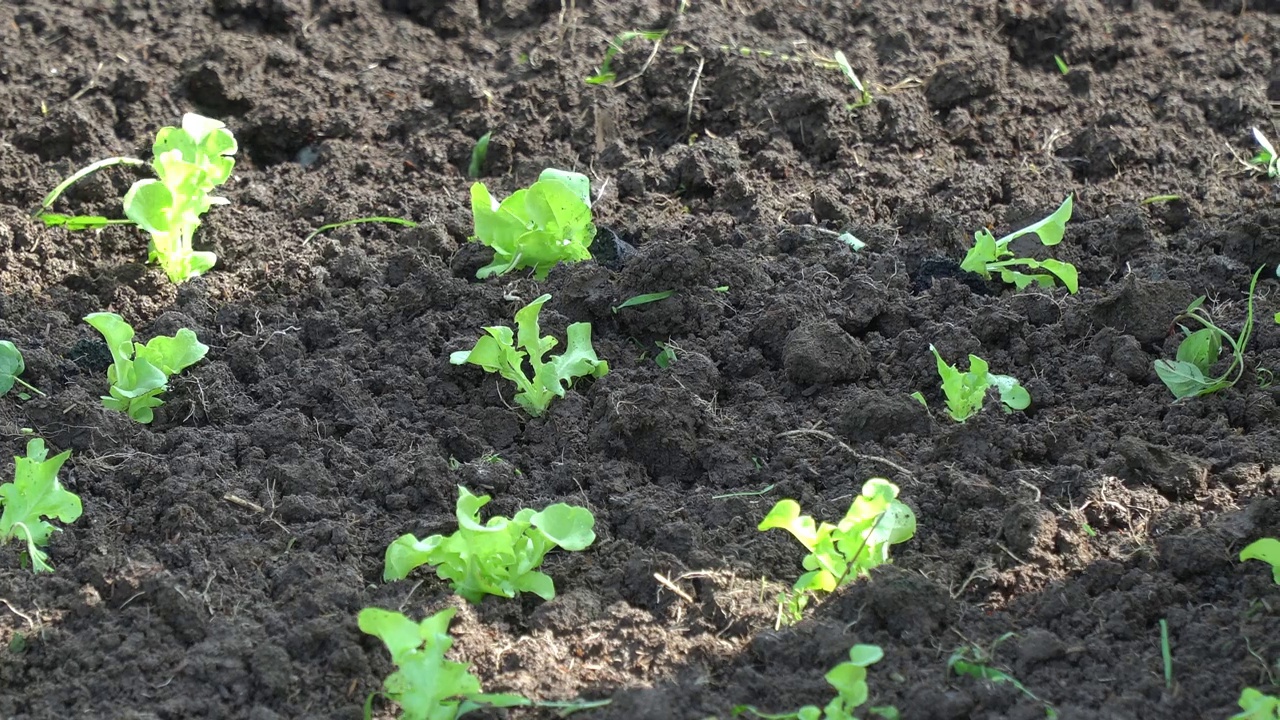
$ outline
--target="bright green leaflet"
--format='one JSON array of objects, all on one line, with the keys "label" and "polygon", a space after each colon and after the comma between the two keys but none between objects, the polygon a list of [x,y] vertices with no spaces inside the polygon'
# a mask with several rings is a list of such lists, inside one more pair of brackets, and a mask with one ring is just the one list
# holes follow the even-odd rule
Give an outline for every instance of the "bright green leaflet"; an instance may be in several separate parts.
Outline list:
[{"label": "bright green leaflet", "polygon": [[[970,367],[969,372],[960,372],[957,367],[947,364],[934,346],[930,344],[930,350],[935,355],[937,369],[942,381],[941,387],[946,397],[949,414],[958,422],[964,422],[981,410],[989,389],[995,387],[1007,412],[1026,409],[1030,405],[1031,397],[1014,377],[990,373],[988,363],[975,355],[969,355]],[[923,405],[927,405],[923,395],[918,392],[911,395]]]},{"label": "bright green leaflet", "polygon": [[47,450],[42,439],[34,438],[27,443],[27,457],[15,457],[15,477],[13,482],[0,485],[0,504],[4,504],[0,517],[0,545],[16,538],[27,543],[27,556],[35,573],[54,571],[47,561],[48,556],[40,549],[48,544],[51,534],[59,529],[41,518],[56,519],[64,523],[75,522],[82,513],[82,505],[78,496],[64,489],[56,477],[58,472],[72,452],[67,450],[51,458],[47,458]]},{"label": "bright green leaflet", "polygon": [[1242,549],[1239,557],[1242,562],[1248,560],[1259,560],[1271,564],[1274,582],[1280,586],[1280,540],[1273,538],[1262,538],[1251,543]]},{"label": "bright green leaflet", "polygon": [[899,488],[888,480],[873,477],[866,482],[844,517],[835,525],[828,523],[817,524],[813,517],[800,514],[800,505],[790,498],[778,501],[758,526],[758,530],[783,529],[791,533],[809,552],[802,564],[806,572],[798,578],[792,590],[798,597],[810,593],[830,593],[840,586],[868,574],[871,569],[889,562],[890,546],[904,542],[915,535],[916,517],[910,507],[897,500]]},{"label": "bright green leaflet", "polygon": [[475,229],[474,239],[493,249],[494,261],[477,271],[477,278],[533,267],[535,279],[542,281],[559,262],[577,262],[592,258],[589,249],[597,232],[592,220],[588,179],[585,175],[547,168],[529,188],[518,190],[500,203],[492,197],[483,182],[471,186],[471,200]]},{"label": "bright green leaflet", "polygon": [[[564,397],[566,384],[571,385],[576,378],[588,376],[599,378],[608,373],[608,363],[598,358],[592,345],[590,323],[573,323],[566,328],[566,348],[563,354],[544,360],[545,354],[557,345],[557,340],[552,336],[541,337],[538,319],[542,305],[550,299],[551,295],[542,295],[516,313],[517,332],[514,338],[510,328],[503,326],[484,327],[487,335],[480,338],[471,350],[451,353],[450,362],[457,365],[470,363],[481,367],[488,372],[495,372],[515,383],[518,389],[515,399],[531,416],[538,417],[544,414],[553,397]],[[534,372],[531,379],[525,372],[524,364],[526,358]]]},{"label": "bright green leaflet", "polygon": [[238,148],[232,133],[219,121],[189,113],[183,116],[181,128],[165,127],[158,132],[154,144],[152,166],[158,178],[137,181],[126,194],[123,202],[126,216],[150,234],[149,261],[158,263],[172,282],[180,283],[200,275],[210,269],[216,261],[214,253],[192,250],[192,236],[201,223],[200,218],[212,205],[227,204],[227,199],[210,194],[214,189],[228,180],[235,165],[234,155]]},{"label": "bright green leaflet", "polygon": [[[1154,367],[1158,376],[1175,397],[1175,401],[1208,394],[1234,386],[1243,375],[1245,369],[1244,354],[1254,329],[1254,302],[1256,285],[1264,267],[1259,268],[1252,277],[1248,293],[1247,314],[1238,337],[1233,337],[1214,323],[1203,307],[1206,297],[1197,297],[1174,321],[1192,320],[1201,326],[1196,332],[1182,326],[1185,336],[1179,346],[1174,360],[1161,359],[1155,361]],[[1220,354],[1224,343],[1231,349],[1232,362],[1220,376],[1210,377],[1210,373]]]},{"label": "bright green leaflet", "polygon": [[144,345],[133,342],[134,329],[117,314],[100,312],[88,315],[83,319],[103,335],[114,360],[107,373],[111,394],[101,398],[105,407],[125,413],[140,423],[150,423],[154,416],[153,409],[163,404],[159,396],[167,387],[169,377],[180,372],[202,359],[210,349],[198,341],[196,334],[185,328],[179,330],[175,336],[157,336]]},{"label": "bright green leaflet", "polygon": [[[510,707],[530,705],[531,701],[521,696],[508,694],[488,695],[482,693],[479,679],[469,672],[469,664],[447,660],[444,656],[454,643],[447,630],[456,608],[447,608],[416,624],[400,613],[376,608],[365,608],[358,614],[358,626],[363,632],[380,638],[386,646],[397,669],[383,681],[384,695],[401,706],[401,720],[453,720],[473,710],[489,707]],[[372,713],[366,704],[366,718]]]},{"label": "bright green leaflet", "polygon": [[1257,128],[1251,128],[1256,142],[1261,150],[1250,160],[1252,164],[1261,166],[1260,170],[1264,171],[1269,178],[1280,176],[1280,160],[1273,146],[1266,136]]},{"label": "bright green leaflet", "polygon": [[[866,681],[868,667],[882,659],[884,654],[880,646],[860,644],[852,647],[849,652],[849,660],[838,664],[825,674],[825,679],[838,693],[823,709],[811,704],[791,713],[773,714],[763,713],[751,706],[738,706],[733,709],[733,716],[748,713],[764,720],[858,720],[853,713],[869,699],[869,688]],[[872,714],[891,720],[898,718],[897,709],[890,707],[874,707],[868,709]]]},{"label": "bright green leaflet", "polygon": [[1243,711],[1234,715],[1228,720],[1280,720],[1280,698],[1273,696],[1267,695],[1254,688],[1244,688],[1237,703]]},{"label": "bright green leaflet", "polygon": [[25,371],[25,365],[21,353],[11,341],[0,341],[0,395],[7,393],[16,383],[42,396],[46,394],[18,377]]},{"label": "bright green leaflet", "polygon": [[617,314],[619,310],[651,303],[666,299],[672,296],[676,292],[673,290],[669,290],[659,292],[643,294],[632,297],[611,308],[614,314]]},{"label": "bright green leaflet", "polygon": [[[1073,208],[1073,196],[1068,196],[1060,206],[1048,217],[1003,237],[998,240],[985,228],[974,233],[975,244],[967,253],[961,264],[962,269],[989,279],[992,273],[999,273],[1003,282],[1013,284],[1020,291],[1034,282],[1041,287],[1053,287],[1059,282],[1073,294],[1078,291],[1078,272],[1074,266],[1066,262],[1050,259],[1040,261],[1027,258],[1018,258],[1007,248],[1013,240],[1028,234],[1037,234],[1043,246],[1050,247],[1059,244],[1065,233],[1065,224],[1070,218]],[[1019,266],[1031,272],[1022,272],[1012,268]],[[1033,272],[1041,269],[1048,272]]]},{"label": "bright green leaflet", "polygon": [[[846,105],[847,109],[856,109],[870,105],[873,99],[871,93],[866,89],[854,70],[843,52],[837,50],[834,54],[834,59],[840,70],[856,89],[859,93],[858,99]],[[855,250],[860,249],[855,246]]]},{"label": "bright green leaflet", "polygon": [[450,582],[455,592],[472,603],[479,603],[486,594],[514,598],[519,592],[531,592],[549,601],[556,595],[552,578],[537,570],[548,552],[557,547],[571,551],[581,551],[594,542],[594,517],[588,509],[560,503],[549,506],[540,512],[524,508],[512,518],[494,517],[482,524],[479,511],[490,499],[489,495],[476,496],[460,485],[456,512],[459,528],[451,536],[436,535],[420,540],[410,533],[394,540],[386,551],[384,577],[388,581],[401,579],[423,564],[434,566],[439,577]]}]

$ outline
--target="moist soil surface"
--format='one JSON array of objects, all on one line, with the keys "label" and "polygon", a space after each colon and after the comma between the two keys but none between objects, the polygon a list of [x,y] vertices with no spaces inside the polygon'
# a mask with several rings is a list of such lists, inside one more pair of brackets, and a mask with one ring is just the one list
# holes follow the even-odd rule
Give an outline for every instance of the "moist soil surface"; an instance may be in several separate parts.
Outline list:
[{"label": "moist soil surface", "polygon": [[[29,429],[71,458],[60,476],[83,499],[84,515],[51,539],[52,575],[24,571],[18,542],[0,551],[0,718],[355,718],[392,667],[383,644],[355,626],[361,607],[397,608],[414,618],[456,606],[454,658],[471,662],[485,689],[545,700],[612,699],[583,718],[726,719],[740,703],[779,713],[832,698],[823,676],[856,642],[880,645],[886,656],[869,670],[870,705],[893,705],[910,718],[1102,718],[1227,718],[1244,686],[1274,692],[1280,648],[1280,595],[1265,563],[1236,560],[1245,542],[1280,533],[1280,395],[1275,263],[1280,260],[1280,217],[1273,183],[1247,167],[1255,124],[1275,137],[1269,101],[1280,99],[1280,4],[1171,0],[953,3],[948,0],[692,2],[341,0],[19,0],[0,9],[0,329],[26,353],[26,378],[48,396],[0,398],[2,454],[21,454]],[[176,287],[146,261],[146,235],[131,227],[72,233],[31,219],[44,193],[83,164],[115,154],[149,158],[153,133],[188,110],[225,120],[241,142],[236,172],[195,237],[219,262],[208,275]],[[401,582],[382,582],[382,554],[396,536],[453,532],[457,485],[492,495],[495,514],[564,501],[592,509],[598,538],[588,550],[547,557],[558,596],[464,602],[425,567]],[[524,272],[476,281],[491,252],[472,242],[467,168],[476,137],[494,132],[480,179],[502,197],[554,166],[592,175],[597,259],[555,269],[543,283]],[[801,623],[779,628],[776,596],[801,574],[802,547],[785,532],[755,529],[775,501],[792,497],[820,520],[837,521],[868,477],[894,481],[920,524],[889,565],[809,606]],[[588,321],[610,374],[579,382],[537,420],[515,407],[510,383],[447,359],[544,292],[543,331]],[[109,354],[82,316],[107,309],[124,315],[143,339],[189,327],[211,348],[208,358],[175,378],[150,426],[103,408]],[[1254,336],[1235,387],[1176,404],[1152,368],[1178,347],[1175,316],[1200,294],[1226,331],[1242,328],[1250,273],[1263,264]],[[1076,211],[1054,256],[1078,266],[1081,290],[1012,288],[958,270],[976,228],[1003,234],[1045,216],[1073,192]],[[1031,408],[1006,415],[996,400],[963,425],[947,417],[930,344],[953,364],[974,353],[1030,390]],[[54,210],[120,218],[120,197],[146,169],[114,168],[73,187]],[[1024,687],[947,673],[949,655],[976,646]],[[667,28],[662,45],[634,39],[614,61],[618,84],[585,84],[618,32]],[[375,214],[413,219],[418,228],[367,224],[303,239],[320,224]],[[841,72],[815,59],[843,50],[873,96],[865,107]],[[669,290],[670,299],[613,312],[627,297]],[[1167,620],[1172,676],[1166,681],[1159,621]],[[659,342],[673,349],[675,364],[658,366]],[[1033,236],[1014,248],[1045,258]],[[375,717],[393,717],[394,705],[376,699]],[[838,236],[848,231],[867,245],[856,252]]]}]

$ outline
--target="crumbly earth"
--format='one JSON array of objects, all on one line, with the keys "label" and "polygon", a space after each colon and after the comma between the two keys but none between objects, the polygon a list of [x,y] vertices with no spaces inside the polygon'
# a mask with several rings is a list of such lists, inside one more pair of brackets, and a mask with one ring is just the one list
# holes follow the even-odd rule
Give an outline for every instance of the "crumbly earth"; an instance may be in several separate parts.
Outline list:
[{"label": "crumbly earth", "polygon": [[[1280,261],[1276,185],[1245,168],[1254,124],[1276,137],[1270,102],[1280,100],[1280,3],[1259,0],[691,1],[620,0],[200,0],[19,0],[0,11],[0,337],[15,341],[45,398],[0,397],[2,454],[19,454],[27,428],[73,454],[61,478],[84,499],[84,516],[52,539],[53,575],[31,576],[12,542],[0,556],[0,718],[353,719],[392,667],[382,645],[355,627],[361,607],[399,608],[415,618],[454,605],[455,658],[472,662],[486,689],[545,699],[613,699],[585,719],[725,719],[739,703],[778,713],[832,697],[822,675],[856,643],[880,644],[886,656],[870,670],[871,705],[896,705],[904,718],[1041,718],[1048,703],[1064,718],[1226,718],[1246,685],[1274,692],[1280,649],[1280,595],[1265,564],[1235,559],[1246,541],[1280,534],[1277,281],[1265,270],[1244,376],[1232,390],[1174,405],[1152,367],[1177,349],[1174,316],[1199,294],[1227,330],[1240,329],[1251,270]],[[220,261],[206,277],[175,287],[145,260],[145,236],[128,228],[72,234],[30,219],[45,192],[84,163],[117,154],[147,157],[154,132],[191,110],[225,120],[242,143],[236,175],[196,236]],[[572,501],[596,513],[598,540],[588,551],[547,558],[559,596],[465,604],[429,571],[384,585],[382,552],[397,535],[451,532],[457,484],[492,495],[494,513]],[[636,250],[554,270],[543,284],[524,276],[475,280],[488,252],[470,243],[467,166],[476,137],[494,131],[482,179],[504,196],[550,165],[592,174],[597,221]],[[802,548],[784,532],[755,530],[772,503],[785,496],[832,522],[871,476],[890,477],[919,516],[919,533],[883,568],[810,609],[804,622],[777,630],[775,595],[801,573]],[[545,291],[544,329],[586,320],[612,373],[574,388],[540,420],[513,409],[510,385],[447,358]],[[106,349],[81,317],[100,309],[122,313],[145,338],[189,326],[212,348],[208,359],[177,377],[149,427],[104,409]],[[1006,232],[1048,214],[1071,192],[1077,210],[1055,255],[1079,266],[1081,291],[1000,288],[956,267],[975,228]],[[988,409],[964,425],[946,417],[929,344],[954,363],[974,352],[1025,384],[1035,401],[1025,413]],[[72,188],[56,209],[119,217],[119,198],[143,170],[113,169]],[[976,645],[1028,689],[947,674],[949,655]],[[670,28],[660,47],[634,39],[615,60],[619,85],[588,86],[610,38],[628,29]],[[414,219],[417,229],[364,224],[303,240],[319,224],[373,214]],[[864,108],[841,73],[814,60],[843,49],[874,97]],[[620,300],[666,289],[671,299],[613,313]],[[1173,679],[1165,684],[1159,620],[1168,623]],[[669,370],[653,362],[661,341],[678,355]],[[856,253],[836,236],[845,231],[867,243]]]}]

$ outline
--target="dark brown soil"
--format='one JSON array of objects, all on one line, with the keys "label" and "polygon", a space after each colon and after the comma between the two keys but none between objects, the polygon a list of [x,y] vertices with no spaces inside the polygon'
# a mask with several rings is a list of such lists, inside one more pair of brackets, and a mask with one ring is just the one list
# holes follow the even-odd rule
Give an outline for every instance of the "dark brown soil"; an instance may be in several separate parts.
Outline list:
[{"label": "dark brown soil", "polygon": [[[994,659],[1066,718],[1226,718],[1245,685],[1273,692],[1280,649],[1280,594],[1265,565],[1234,560],[1245,541],[1280,533],[1280,390],[1259,367],[1280,371],[1275,274],[1265,271],[1248,373],[1234,389],[1175,406],[1151,366],[1176,348],[1172,317],[1201,292],[1230,330],[1239,327],[1251,269],[1280,261],[1276,187],[1236,161],[1252,154],[1250,125],[1273,131],[1270,100],[1280,100],[1280,3],[1178,0],[693,2],[678,16],[674,1],[436,0],[17,0],[0,9],[0,337],[16,341],[46,399],[0,398],[3,454],[20,453],[27,427],[73,455],[62,477],[84,499],[84,517],[52,540],[53,576],[21,571],[17,546],[0,548],[0,645],[22,633],[26,650],[0,653],[0,718],[354,718],[391,666],[382,645],[356,629],[356,612],[374,604],[420,616],[456,604],[456,657],[472,661],[486,688],[544,699],[613,698],[590,719],[723,719],[740,702],[779,712],[831,697],[822,675],[855,643],[879,643],[887,657],[870,671],[873,704],[897,704],[904,718],[1040,718],[1045,708],[1011,687],[945,674],[951,651],[1015,632]],[[220,257],[208,276],[176,288],[144,260],[145,237],[131,229],[75,234],[34,224],[28,213],[60,178],[100,156],[148,154],[152,135],[189,109],[226,120],[243,145],[228,207],[211,210],[196,239]],[[560,596],[464,604],[426,570],[393,585],[380,582],[384,547],[399,534],[450,531],[456,484],[493,494],[497,513],[566,500],[594,510],[599,541],[587,551],[547,559]],[[596,218],[637,249],[613,269],[595,261],[556,269],[544,284],[525,277],[473,280],[487,253],[471,245],[466,168],[474,138],[494,131],[484,180],[504,195],[550,165],[587,171],[603,191]],[[790,496],[824,520],[838,519],[865,478],[889,476],[919,516],[919,532],[881,572],[832,596],[799,625],[776,632],[774,594],[800,574],[801,549],[787,534],[754,529],[774,501]],[[510,387],[446,358],[545,290],[544,328],[589,320],[611,374],[575,388],[538,421],[510,408]],[[104,349],[81,316],[101,309],[122,313],[146,337],[190,326],[213,351],[177,380],[150,427],[102,409]],[[1045,215],[1074,191],[1078,209],[1057,255],[1081,268],[1081,293],[1006,290],[959,276],[954,265],[975,227],[1012,228]],[[974,352],[1025,383],[1035,402],[1024,414],[988,410],[963,426],[943,416],[930,342],[953,360]],[[640,77],[617,88],[585,85],[615,33],[671,26],[672,33]],[[69,192],[59,209],[114,215],[134,173],[111,170]],[[849,83],[803,57],[839,48],[872,86],[874,103],[854,111]],[[414,230],[368,225],[302,240],[318,224],[365,215],[397,215],[423,222]],[[623,79],[642,71],[649,47],[637,41],[615,63]],[[636,294],[674,289],[672,299],[614,314],[609,307]],[[1168,619],[1174,684],[1164,684],[1158,622]],[[670,371],[653,363],[658,340],[679,348]],[[740,54],[720,46],[787,52],[802,59]],[[856,254],[834,237],[846,230],[869,245]],[[931,401],[932,416],[907,396],[918,389]]]}]

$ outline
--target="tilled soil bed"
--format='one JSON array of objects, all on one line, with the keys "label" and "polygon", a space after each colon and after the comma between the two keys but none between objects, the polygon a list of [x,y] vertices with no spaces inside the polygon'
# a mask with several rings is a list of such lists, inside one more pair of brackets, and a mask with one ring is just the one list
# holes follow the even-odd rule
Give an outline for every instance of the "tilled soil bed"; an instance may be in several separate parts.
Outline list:
[{"label": "tilled soil bed", "polygon": [[[0,334],[26,352],[26,378],[49,396],[0,398],[2,455],[21,454],[28,428],[71,456],[61,479],[84,500],[84,516],[51,540],[51,576],[22,570],[17,542],[0,551],[0,718],[360,719],[365,699],[392,669],[384,646],[355,626],[361,607],[400,609],[414,619],[454,605],[454,658],[471,662],[486,689],[543,699],[613,699],[580,718],[725,719],[739,703],[779,713],[832,697],[823,676],[856,642],[881,645],[886,657],[869,671],[872,705],[895,705],[906,718],[1059,718],[1227,718],[1246,685],[1274,693],[1280,649],[1280,593],[1264,563],[1236,561],[1245,542],[1279,534],[1280,329],[1274,322],[1280,219],[1273,182],[1246,167],[1255,124],[1275,137],[1269,100],[1280,100],[1280,4],[1190,0],[886,1],[314,0],[16,0],[0,8]],[[208,275],[176,287],[145,261],[146,236],[132,228],[73,233],[31,219],[45,192],[83,164],[114,154],[148,157],[154,132],[189,110],[226,121],[241,143],[236,172],[195,238],[220,260]],[[593,510],[599,539],[587,551],[548,556],[558,597],[461,601],[429,570],[383,584],[382,553],[397,535],[452,532],[457,484],[493,495],[492,513],[567,501]],[[552,165],[592,175],[600,250],[635,249],[554,270],[544,283],[524,273],[476,281],[490,251],[471,242],[467,165],[476,137],[494,132],[481,180],[503,197]],[[920,527],[885,566],[809,608],[802,623],[778,629],[775,596],[801,573],[802,549],[787,533],[755,529],[774,501],[789,496],[821,520],[836,521],[868,477],[897,482]],[[537,420],[512,405],[510,384],[447,359],[545,291],[544,330],[561,338],[568,322],[590,322],[609,375],[579,383]],[[110,355],[83,315],[117,311],[146,338],[188,326],[212,348],[207,359],[176,378],[150,426],[101,407]],[[1175,404],[1152,367],[1179,344],[1173,318],[1198,294],[1230,333],[1242,325],[1250,273],[1265,264],[1245,375],[1232,389]],[[1081,290],[1013,289],[958,271],[974,229],[1004,233],[1045,216],[1073,192],[1076,212],[1054,256],[1078,266]],[[930,343],[953,363],[973,352],[1022,382],[1034,399],[1025,413],[988,408],[963,425],[946,416]],[[113,169],[74,187],[57,210],[120,217],[119,199],[144,170]],[[953,650],[996,645],[992,662],[1034,692],[946,672]],[[618,32],[667,28],[661,45],[632,39],[614,61],[620,84],[586,85]],[[415,219],[417,229],[365,224],[303,239],[317,225],[372,214]],[[864,108],[844,76],[814,59],[842,49],[873,95]],[[668,289],[670,299],[613,312],[623,299]],[[1168,624],[1173,682],[1165,683],[1159,622]],[[677,362],[659,368],[657,342],[672,346]],[[867,244],[857,252],[836,236],[847,231]]]}]

